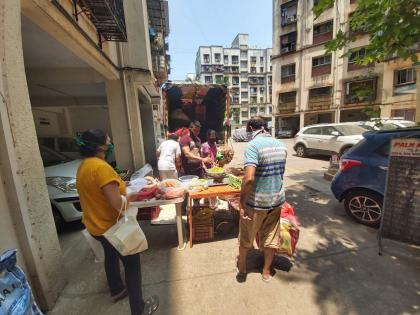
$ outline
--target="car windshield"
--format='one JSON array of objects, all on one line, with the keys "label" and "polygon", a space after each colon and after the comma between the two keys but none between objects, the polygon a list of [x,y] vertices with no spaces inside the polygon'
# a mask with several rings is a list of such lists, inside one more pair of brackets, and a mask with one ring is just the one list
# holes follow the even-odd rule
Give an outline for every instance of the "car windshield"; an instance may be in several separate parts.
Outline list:
[{"label": "car windshield", "polygon": [[359,135],[360,135],[367,131],[366,130],[365,128],[355,125],[337,125],[333,127],[336,129],[344,135],[344,136]]},{"label": "car windshield", "polygon": [[40,151],[44,167],[51,166],[71,161],[73,159],[71,159],[65,155],[41,145],[40,147]]},{"label": "car windshield", "polygon": [[406,127],[412,127],[416,126],[416,123],[411,121],[399,121],[398,123],[403,126]]}]

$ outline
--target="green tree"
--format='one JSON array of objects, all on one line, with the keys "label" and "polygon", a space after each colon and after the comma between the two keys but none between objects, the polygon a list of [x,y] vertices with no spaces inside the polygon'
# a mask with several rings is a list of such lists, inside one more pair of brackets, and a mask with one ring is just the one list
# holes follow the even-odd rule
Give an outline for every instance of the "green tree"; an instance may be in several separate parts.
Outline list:
[{"label": "green tree", "polygon": [[[368,33],[370,37],[370,43],[366,46],[367,52],[365,56],[359,57],[354,62],[366,65],[373,62],[381,62],[391,56],[399,57],[405,60],[411,58],[413,62],[417,62],[416,51],[420,42],[420,0],[358,0],[356,9],[350,17],[349,22],[350,26],[348,31],[340,29],[336,34],[334,39],[328,42],[325,46],[329,52],[340,50],[356,39],[357,35],[357,31],[363,31]],[[345,1],[343,0],[319,0],[317,5],[313,8],[316,18],[317,18],[337,1]],[[349,56],[349,52],[344,55]]]}]

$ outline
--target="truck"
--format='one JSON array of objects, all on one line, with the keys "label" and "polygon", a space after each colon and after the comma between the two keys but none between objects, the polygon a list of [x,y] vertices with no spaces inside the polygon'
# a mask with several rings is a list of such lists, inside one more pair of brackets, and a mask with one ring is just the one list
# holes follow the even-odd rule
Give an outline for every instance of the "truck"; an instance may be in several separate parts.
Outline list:
[{"label": "truck", "polygon": [[197,120],[201,123],[202,127],[199,136],[202,141],[206,141],[207,130],[212,129],[216,131],[219,140],[224,143],[229,135],[230,126],[229,119],[229,91],[226,85],[220,84],[203,84],[187,82],[167,82],[162,85],[163,107],[163,122],[165,133],[172,133],[184,129],[188,129],[190,122]]}]

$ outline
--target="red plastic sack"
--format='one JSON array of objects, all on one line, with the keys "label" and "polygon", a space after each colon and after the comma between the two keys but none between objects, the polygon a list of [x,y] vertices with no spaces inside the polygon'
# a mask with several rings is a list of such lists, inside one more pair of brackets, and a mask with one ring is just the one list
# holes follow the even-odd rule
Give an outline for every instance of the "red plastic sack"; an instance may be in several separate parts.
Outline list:
[{"label": "red plastic sack", "polygon": [[299,223],[295,215],[294,209],[289,203],[285,202],[282,207],[280,215],[280,248],[278,251],[279,254],[284,254],[290,257],[292,257],[295,252],[297,243],[299,238],[300,229],[299,228]]}]

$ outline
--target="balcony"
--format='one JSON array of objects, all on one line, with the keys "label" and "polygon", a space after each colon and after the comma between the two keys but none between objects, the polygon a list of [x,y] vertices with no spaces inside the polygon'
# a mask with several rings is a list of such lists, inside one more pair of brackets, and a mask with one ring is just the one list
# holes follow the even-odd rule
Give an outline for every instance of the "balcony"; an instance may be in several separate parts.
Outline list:
[{"label": "balcony", "polygon": [[312,67],[312,71],[311,75],[312,77],[329,74],[331,73],[331,64],[324,64],[326,65],[314,66]]},{"label": "balcony", "polygon": [[362,79],[345,82],[344,86],[345,88],[344,100],[344,104],[354,104],[372,102],[376,100],[377,81],[377,77],[372,78]]},{"label": "balcony", "polygon": [[[96,0],[80,0],[75,2],[92,22],[96,28],[99,35],[107,41],[127,42],[127,37],[123,4],[123,0],[104,0],[100,1]],[[79,13],[76,12],[76,20]]]},{"label": "balcony", "polygon": [[264,85],[264,78],[261,78],[249,77],[249,80],[248,81],[250,85]]},{"label": "balcony", "polygon": [[285,3],[281,5],[281,26],[284,27],[293,24],[297,22],[297,1],[293,0]]},{"label": "balcony", "polygon": [[283,46],[282,44],[281,50],[281,54],[285,54],[296,51],[296,42]]},{"label": "balcony", "polygon": [[333,20],[314,26],[313,31],[313,45],[324,43],[332,39],[333,37]]},{"label": "balcony", "polygon": [[213,65],[212,70],[214,71],[212,72],[216,72],[220,73],[221,71],[221,73],[225,71],[224,67],[221,65]]},{"label": "balcony", "polygon": [[282,84],[287,83],[294,82],[295,80],[295,74],[292,75],[284,76],[281,77],[281,82]]},{"label": "balcony", "polygon": [[332,94],[330,95],[323,95],[313,96],[309,96],[308,101],[308,106],[310,110],[321,110],[330,109],[330,108],[332,104]]}]

